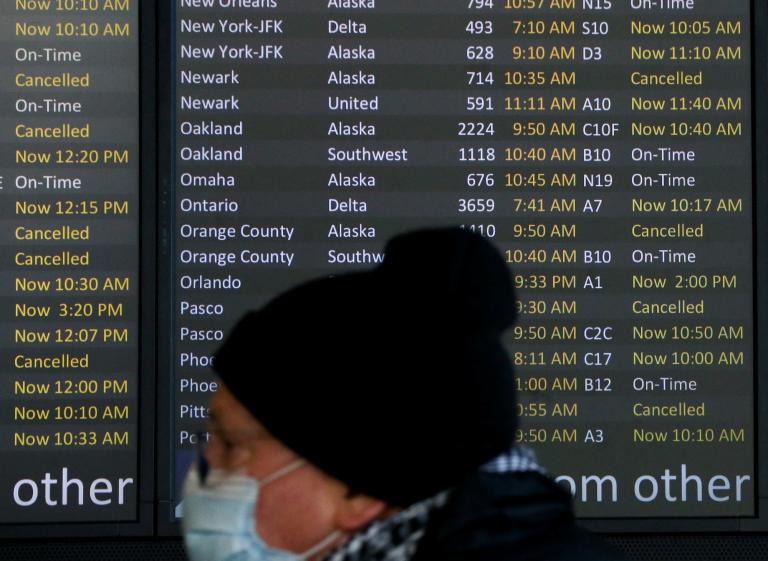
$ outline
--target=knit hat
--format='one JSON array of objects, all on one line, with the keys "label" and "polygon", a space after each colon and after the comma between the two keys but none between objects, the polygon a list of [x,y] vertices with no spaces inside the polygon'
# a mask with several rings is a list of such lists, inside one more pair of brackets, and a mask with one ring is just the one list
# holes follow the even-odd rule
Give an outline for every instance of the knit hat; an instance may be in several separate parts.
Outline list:
[{"label": "knit hat", "polygon": [[214,369],[235,397],[280,441],[313,464],[355,490],[383,500],[394,506],[406,506],[454,485],[485,462],[512,445],[516,425],[512,368],[499,336],[514,320],[514,296],[508,268],[496,249],[481,236],[459,229],[440,229],[401,234],[386,245],[384,262],[375,269],[316,280],[292,289],[241,319],[214,358]]}]

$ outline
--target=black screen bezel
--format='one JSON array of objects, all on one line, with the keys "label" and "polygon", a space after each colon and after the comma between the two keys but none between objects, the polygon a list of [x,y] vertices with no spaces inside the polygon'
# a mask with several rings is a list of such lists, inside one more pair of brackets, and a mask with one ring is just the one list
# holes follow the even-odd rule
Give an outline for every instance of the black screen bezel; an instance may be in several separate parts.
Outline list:
[{"label": "black screen bezel", "polygon": [[[172,153],[174,108],[173,93],[175,78],[171,73],[174,38],[171,1],[142,0],[140,4],[141,172],[141,279],[140,310],[141,315],[139,425],[139,502],[136,522],[0,525],[0,538],[53,538],[178,536],[179,524],[171,520],[173,488],[173,379],[170,375],[173,364],[173,265],[172,247],[173,241],[174,187],[171,173],[175,160]],[[686,533],[743,533],[768,531],[768,441],[761,441],[760,435],[768,435],[768,384],[761,383],[767,373],[761,350],[768,349],[768,193],[768,9],[768,3],[752,0],[753,83],[753,128],[755,292],[755,444],[757,481],[756,516],[745,518],[588,519],[579,522],[587,528],[602,533],[651,534]]]}]

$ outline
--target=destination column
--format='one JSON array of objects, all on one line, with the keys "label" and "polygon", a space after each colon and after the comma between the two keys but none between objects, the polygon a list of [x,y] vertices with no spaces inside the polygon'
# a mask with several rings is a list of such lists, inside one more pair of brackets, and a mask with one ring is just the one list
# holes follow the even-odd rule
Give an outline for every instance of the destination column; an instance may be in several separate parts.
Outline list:
[{"label": "destination column", "polygon": [[294,248],[295,223],[285,210],[275,213],[287,184],[266,181],[255,167],[273,152],[264,148],[270,116],[264,115],[260,92],[280,87],[290,53],[283,38],[290,22],[279,16],[279,1],[211,2],[176,0],[176,83],[175,204],[175,290],[174,367],[175,371],[174,436],[178,471],[176,492],[180,492],[181,477],[192,456],[197,432],[206,426],[208,400],[218,387],[211,368],[212,356],[227,331],[247,308],[257,307],[264,280],[287,274],[296,266],[297,254]]}]

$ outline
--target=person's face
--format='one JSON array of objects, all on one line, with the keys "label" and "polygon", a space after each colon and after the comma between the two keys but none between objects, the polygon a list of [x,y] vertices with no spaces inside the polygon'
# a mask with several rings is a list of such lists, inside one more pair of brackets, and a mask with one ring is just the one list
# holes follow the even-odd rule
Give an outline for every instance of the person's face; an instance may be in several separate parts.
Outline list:
[{"label": "person's face", "polygon": [[[339,529],[347,535],[361,528],[380,515],[386,509],[383,502],[361,495],[351,494],[347,486],[307,463],[286,475],[271,482],[261,490],[255,515],[255,522],[258,533],[270,547],[300,553],[309,549]],[[211,400],[209,426],[210,436],[205,456],[211,467],[233,471],[244,470],[248,475],[260,480],[300,459],[297,455],[271,435],[223,385]]]}]

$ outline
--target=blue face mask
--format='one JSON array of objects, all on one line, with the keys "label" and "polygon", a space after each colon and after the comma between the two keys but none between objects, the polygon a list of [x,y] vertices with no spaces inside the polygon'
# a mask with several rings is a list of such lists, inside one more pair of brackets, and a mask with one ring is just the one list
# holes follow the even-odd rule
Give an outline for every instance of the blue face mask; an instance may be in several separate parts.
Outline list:
[{"label": "blue face mask", "polygon": [[197,469],[193,467],[185,481],[182,526],[187,552],[191,561],[305,561],[327,547],[342,534],[338,531],[334,532],[321,542],[304,553],[299,554],[269,547],[256,532],[255,511],[261,488],[302,466],[305,462],[301,459],[259,481],[245,475],[232,475],[219,470],[213,470],[208,474],[205,484],[201,484]]}]

